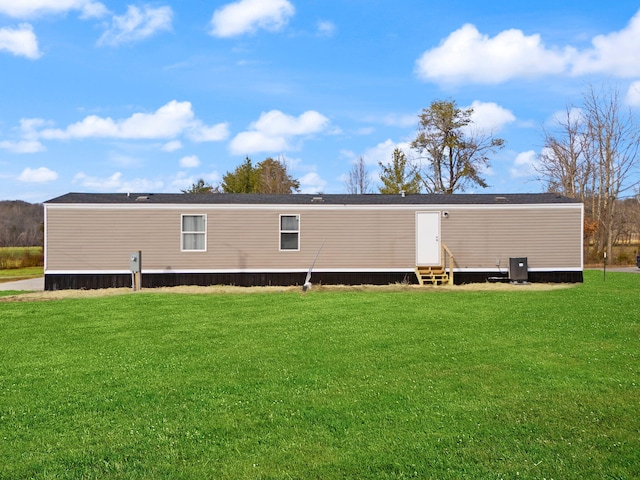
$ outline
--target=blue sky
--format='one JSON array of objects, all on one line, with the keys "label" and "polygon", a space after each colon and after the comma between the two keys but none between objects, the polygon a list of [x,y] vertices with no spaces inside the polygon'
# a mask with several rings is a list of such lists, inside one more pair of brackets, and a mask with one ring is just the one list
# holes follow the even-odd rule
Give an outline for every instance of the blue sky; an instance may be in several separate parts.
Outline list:
[{"label": "blue sky", "polygon": [[375,184],[379,161],[389,162],[395,146],[406,149],[416,134],[418,114],[434,100],[454,99],[461,107],[474,106],[476,127],[506,140],[506,148],[494,155],[485,176],[490,187],[480,192],[541,192],[532,167],[541,148],[541,132],[566,105],[578,103],[587,85],[612,85],[635,113],[640,112],[640,6],[637,2],[555,1],[520,2],[506,1],[273,0],[124,2],[108,0],[0,0],[0,199],[40,202],[68,192],[179,192],[201,178],[215,185],[248,156],[256,163],[268,157],[283,159],[305,193],[345,193],[345,178],[357,158],[364,157]]}]

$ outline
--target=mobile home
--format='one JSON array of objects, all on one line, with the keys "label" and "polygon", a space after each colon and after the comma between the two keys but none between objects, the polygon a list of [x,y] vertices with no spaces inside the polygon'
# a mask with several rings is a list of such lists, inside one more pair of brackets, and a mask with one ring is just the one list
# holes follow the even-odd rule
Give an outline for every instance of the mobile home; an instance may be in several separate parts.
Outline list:
[{"label": "mobile home", "polygon": [[169,194],[108,194],[70,193],[45,202],[45,286],[46,290],[132,286],[130,254],[141,251],[142,287],[185,285],[301,285],[315,258],[312,282],[327,284],[385,284],[399,282],[420,283],[424,281],[465,283],[514,279],[536,282],[582,282],[583,204],[556,194],[352,195]]}]

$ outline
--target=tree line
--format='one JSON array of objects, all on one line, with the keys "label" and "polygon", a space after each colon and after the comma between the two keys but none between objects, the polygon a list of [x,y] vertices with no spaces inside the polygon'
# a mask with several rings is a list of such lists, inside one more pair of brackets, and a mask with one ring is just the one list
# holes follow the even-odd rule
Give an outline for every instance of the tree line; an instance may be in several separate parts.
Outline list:
[{"label": "tree line", "polygon": [[[545,190],[580,200],[585,206],[585,240],[594,258],[607,253],[611,258],[613,245],[623,238],[639,238],[640,182],[638,178],[640,154],[640,127],[630,108],[625,108],[618,91],[614,88],[587,86],[580,104],[567,106],[563,116],[551,127],[542,127],[543,147],[535,166],[538,178],[545,186]],[[489,132],[481,132],[473,127],[473,108],[460,108],[454,100],[436,100],[419,115],[419,128],[408,153],[399,148],[395,149],[389,162],[378,162],[379,194],[418,193],[451,194],[488,186],[483,174],[490,166],[491,156],[505,146],[505,141]],[[208,192],[261,193],[293,193],[299,191],[299,182],[290,176],[283,161],[269,158],[253,166],[248,158],[235,171],[226,173],[220,186],[213,187],[202,180],[183,193]],[[372,179],[364,158],[360,156],[346,176],[345,187],[348,194],[373,194]]]},{"label": "tree line", "polygon": [[545,129],[544,134],[544,147],[539,157],[538,170],[539,178],[545,182],[547,191],[554,192],[581,200],[585,207],[585,225],[586,243],[592,258],[606,255],[611,258],[613,246],[628,229],[631,206],[637,210],[640,200],[638,171],[640,155],[640,129],[631,109],[625,107],[617,89],[603,87],[597,88],[591,85],[583,92],[581,103],[567,106],[564,113],[553,129]]},{"label": "tree line", "polygon": [[[585,242],[594,258],[606,254],[611,259],[613,244],[626,241],[640,242],[640,181],[638,174],[640,155],[640,128],[630,108],[626,109],[617,89],[590,86],[583,93],[580,104],[568,106],[554,125],[542,129],[543,148],[537,159],[536,173],[545,190],[581,200],[585,207]],[[454,100],[436,100],[419,114],[419,127],[409,152],[396,148],[388,162],[378,162],[378,192],[384,194],[415,193],[452,194],[489,186],[482,174],[490,167],[491,156],[505,146],[505,141],[486,132],[480,132],[473,126],[473,108],[460,108]],[[292,194],[300,191],[300,182],[289,173],[284,159],[267,158],[256,164],[247,156],[243,163],[224,175],[220,184],[214,186],[200,179],[181,193],[241,193]],[[16,201],[1,201],[0,206],[0,246],[30,246],[43,244],[43,205]],[[346,191],[350,194],[373,194],[372,179],[364,158],[360,157],[353,165],[345,180]]]},{"label": "tree line", "polygon": [[42,204],[33,204],[22,201],[0,201],[0,247],[13,247],[42,246],[44,241],[44,209]]},{"label": "tree line", "polygon": [[245,161],[232,172],[227,172],[219,185],[214,186],[200,179],[189,188],[181,191],[186,194],[203,193],[251,193],[274,194],[289,194],[300,191],[300,183],[288,173],[286,164],[283,160],[268,158],[254,166],[250,158],[246,157]]},{"label": "tree line", "polygon": [[[421,156],[417,159],[408,159],[402,149],[396,148],[390,163],[379,163],[381,171],[379,192],[385,194],[420,192],[450,194],[464,190],[470,186],[488,187],[481,173],[489,166],[489,155],[504,147],[504,140],[490,134],[477,132],[472,129],[473,108],[460,109],[454,100],[437,100],[419,114],[420,124],[419,132],[410,147]],[[235,170],[224,175],[221,184],[214,186],[200,179],[182,193],[294,193],[299,191],[300,183],[288,173],[286,163],[280,159],[268,158],[254,166],[248,157]],[[348,194],[372,193],[370,175],[361,156],[349,173],[345,185]]]}]

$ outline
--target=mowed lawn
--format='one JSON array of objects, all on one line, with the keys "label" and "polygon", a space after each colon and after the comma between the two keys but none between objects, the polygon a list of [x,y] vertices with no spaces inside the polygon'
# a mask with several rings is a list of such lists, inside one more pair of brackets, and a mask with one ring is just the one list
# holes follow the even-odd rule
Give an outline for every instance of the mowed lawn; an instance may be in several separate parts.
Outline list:
[{"label": "mowed lawn", "polygon": [[482,479],[640,479],[640,275],[616,273],[586,272],[585,285],[541,292],[524,286],[502,291],[423,290],[349,291],[313,290],[305,296],[297,292],[197,295],[143,292],[111,297],[0,304],[0,478],[75,479],[289,479],[387,478]]}]

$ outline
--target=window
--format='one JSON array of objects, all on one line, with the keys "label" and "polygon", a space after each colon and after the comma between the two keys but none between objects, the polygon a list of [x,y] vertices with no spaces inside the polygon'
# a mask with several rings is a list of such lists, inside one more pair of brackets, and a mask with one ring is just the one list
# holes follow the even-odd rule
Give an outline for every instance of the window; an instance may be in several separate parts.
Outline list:
[{"label": "window", "polygon": [[299,250],[299,226],[300,220],[299,215],[280,215],[280,250]]},{"label": "window", "polygon": [[182,215],[182,251],[206,251],[206,215]]}]

